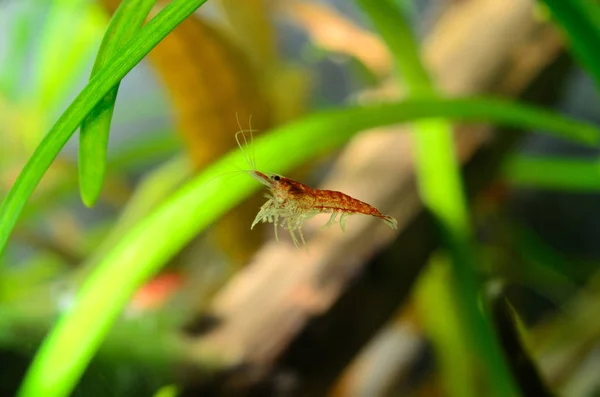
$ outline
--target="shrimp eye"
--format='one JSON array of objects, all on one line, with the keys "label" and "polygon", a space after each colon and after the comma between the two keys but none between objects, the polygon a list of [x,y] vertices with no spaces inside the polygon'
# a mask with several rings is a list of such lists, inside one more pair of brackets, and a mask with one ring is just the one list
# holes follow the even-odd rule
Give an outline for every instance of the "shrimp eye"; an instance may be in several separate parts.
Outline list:
[{"label": "shrimp eye", "polygon": [[280,176],[276,175],[272,178],[276,181],[279,181],[281,179]]}]

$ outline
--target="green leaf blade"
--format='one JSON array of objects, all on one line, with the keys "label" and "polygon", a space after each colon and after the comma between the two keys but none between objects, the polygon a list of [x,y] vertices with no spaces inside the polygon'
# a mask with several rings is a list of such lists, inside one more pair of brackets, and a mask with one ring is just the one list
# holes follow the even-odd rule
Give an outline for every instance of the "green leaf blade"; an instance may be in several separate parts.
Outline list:
[{"label": "green leaf blade", "polygon": [[110,59],[109,63],[92,78],[88,84],[61,116],[41,142],[25,166],[0,206],[0,255],[6,246],[9,237],[24,206],[43,176],[62,148],[83,120],[101,99],[174,28],[207,0],[174,0],[154,18],[143,27],[127,44],[122,52]]},{"label": "green leaf blade", "polygon": [[515,186],[569,192],[600,192],[600,163],[596,160],[542,156],[514,155],[503,165],[503,174],[507,182]]},{"label": "green leaf blade", "polygon": [[[83,201],[86,206],[91,207],[96,203],[100,195],[106,171],[106,163],[108,142],[112,117],[119,88],[119,83],[107,93],[101,102],[96,105],[90,114],[86,117],[81,126],[79,152],[79,170],[80,192]],[[116,55],[119,51],[141,27],[157,0],[124,0],[116,11],[110,23],[99,50],[90,78],[94,77],[110,58]]]},{"label": "green leaf blade", "polygon": [[[70,310],[64,314],[42,345],[27,375],[19,396],[65,396],[71,391],[83,371],[134,292],[191,239],[261,186],[251,178],[239,178],[233,183],[225,178],[214,178],[232,171],[237,164],[242,169],[246,164],[241,152],[235,150],[212,165],[186,184],[155,210],[128,231],[101,259],[78,293]],[[600,134],[593,126],[573,121],[567,122],[560,116],[531,107],[517,105],[497,100],[473,99],[450,100],[420,99],[391,104],[343,109],[317,114],[277,129],[255,140],[255,153],[265,170],[283,174],[313,157],[341,146],[354,134],[365,129],[434,117],[450,117],[472,121],[490,121],[490,115],[501,124],[516,126],[524,116],[537,121],[536,127],[540,130],[553,130],[557,124],[568,126],[563,133],[577,135],[580,130],[595,132],[597,139]],[[281,147],[295,148],[275,158],[272,153],[281,153]]]},{"label": "green leaf blade", "polygon": [[595,0],[542,0],[547,5],[556,21],[561,25],[569,39],[569,42],[575,56],[584,67],[588,70],[595,82],[597,90],[600,88],[600,56],[598,56],[598,48],[600,48],[600,4]]},{"label": "green leaf blade", "polygon": [[[474,341],[473,346],[484,364],[491,389],[499,396],[514,396],[517,390],[495,334],[490,322],[478,306],[478,291],[480,287],[474,272],[477,260],[474,248],[468,209],[463,189],[459,163],[457,159],[451,124],[444,119],[414,123],[417,183],[424,205],[434,218],[442,243],[451,255],[454,287],[459,298],[456,309],[465,325],[465,340]],[[437,96],[437,90],[421,58],[418,45],[408,21],[408,16],[389,0],[378,1],[358,0],[391,51],[401,79],[406,85],[411,96],[420,97]],[[476,381],[465,374],[462,379],[449,381],[454,373],[445,373],[446,381],[450,384],[462,381],[463,387],[454,389],[454,395],[464,396],[464,390],[469,390],[468,396],[477,396],[475,388]]]}]

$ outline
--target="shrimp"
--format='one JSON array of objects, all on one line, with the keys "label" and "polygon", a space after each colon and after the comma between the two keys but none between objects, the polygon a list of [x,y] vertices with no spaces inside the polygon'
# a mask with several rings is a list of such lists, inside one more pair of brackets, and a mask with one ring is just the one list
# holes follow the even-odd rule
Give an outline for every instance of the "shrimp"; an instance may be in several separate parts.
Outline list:
[{"label": "shrimp", "polygon": [[306,244],[302,231],[304,221],[318,214],[327,213],[331,215],[325,226],[333,224],[338,216],[341,229],[345,231],[346,218],[350,215],[357,214],[369,215],[380,219],[392,229],[397,229],[397,222],[395,218],[383,214],[374,207],[339,191],[316,189],[296,181],[277,174],[262,172],[257,169],[254,153],[249,156],[243,146],[253,148],[253,142],[252,129],[247,130],[251,134],[250,142],[246,140],[245,130],[241,129],[234,135],[247,163],[251,169],[249,173],[255,180],[268,187],[268,192],[264,195],[268,199],[260,209],[251,226],[251,230],[259,223],[273,223],[275,237],[278,242],[278,226],[288,230],[296,248],[300,245],[295,232],[299,234],[301,243]]}]

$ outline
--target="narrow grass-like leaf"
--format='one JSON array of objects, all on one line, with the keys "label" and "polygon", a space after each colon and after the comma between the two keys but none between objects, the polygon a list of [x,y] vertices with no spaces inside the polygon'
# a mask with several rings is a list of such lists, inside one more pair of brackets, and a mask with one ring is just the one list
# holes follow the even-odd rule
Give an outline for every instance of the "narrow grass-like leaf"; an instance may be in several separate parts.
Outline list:
[{"label": "narrow grass-like leaf", "polygon": [[[475,275],[476,257],[472,244],[469,215],[461,181],[459,164],[456,158],[451,124],[443,120],[414,123],[417,179],[421,196],[425,206],[433,216],[438,227],[444,244],[451,254],[454,274],[455,286],[460,305],[457,309],[465,323],[466,340],[474,342],[473,346],[478,352],[482,363],[486,364],[486,371],[493,393],[499,396],[515,396],[517,390],[491,324],[478,306],[478,283]],[[436,90],[420,58],[418,46],[405,15],[389,0],[380,1],[358,0],[371,19],[392,52],[396,67],[400,70],[400,75],[412,96],[427,96],[436,95]],[[471,389],[470,395],[475,395],[474,380],[468,378],[468,374],[464,374],[464,386],[462,390]]]},{"label": "narrow grass-like leaf", "polygon": [[503,168],[503,174],[507,181],[513,185],[538,189],[548,189],[569,192],[600,192],[600,162],[596,160],[558,157],[544,157],[525,155],[515,155],[508,159]]},{"label": "narrow grass-like leaf", "polygon": [[[110,328],[134,292],[193,237],[260,187],[252,178],[239,178],[233,183],[225,177],[215,178],[239,167],[247,167],[242,154],[235,149],[185,185],[148,216],[132,227],[102,259],[79,291],[71,309],[65,313],[43,343],[26,377],[19,396],[65,396],[70,392]],[[593,126],[568,120],[549,112],[498,100],[446,100],[424,99],[370,107],[360,107],[321,113],[279,128],[255,140],[255,154],[261,168],[267,171],[283,173],[320,154],[340,146],[357,132],[374,127],[432,117],[450,117],[463,120],[490,121],[520,127],[523,120],[540,131],[553,131],[597,144],[600,139],[600,133]],[[294,149],[281,154],[281,147]]]},{"label": "narrow grass-like leaf", "polygon": [[[120,83],[117,83],[94,108],[82,123],[80,133],[79,160],[79,181],[82,200],[86,206],[91,207],[95,204],[100,194],[106,170],[106,157],[109,134],[114,107]],[[108,60],[115,55],[140,28],[157,0],[123,0],[117,9],[110,23],[99,50],[90,78],[94,77],[102,67],[106,65]]]},{"label": "narrow grass-like leaf", "polygon": [[[464,335],[468,332],[460,314],[456,309],[459,305],[457,292],[453,285],[453,274],[449,256],[439,252],[433,254],[426,268],[421,272],[414,288],[417,307],[427,334],[436,352],[436,366],[443,374],[441,381],[445,396],[473,396],[477,389],[469,382],[465,382],[465,376],[469,373],[473,376],[482,375],[475,366],[470,341],[464,339]],[[462,357],[458,361],[456,357]]]},{"label": "narrow grass-like leaf", "polygon": [[73,133],[97,103],[153,48],[171,31],[180,23],[207,0],[173,0],[154,18],[145,25],[124,47],[119,53],[108,62],[88,84],[61,116],[41,142],[29,160],[0,206],[0,254],[3,252],[11,232],[25,204],[44,174]]},{"label": "narrow grass-like leaf", "polygon": [[[113,174],[113,177],[125,173],[138,171],[144,167],[152,166],[174,155],[181,146],[181,143],[175,138],[175,134],[170,131],[166,132],[158,131],[154,133],[149,132],[144,140],[138,141],[133,145],[125,145],[117,149],[107,164],[107,170],[109,174]],[[68,163],[62,164],[70,166],[65,171],[63,179],[58,183],[54,184],[51,189],[47,189],[37,195],[23,210],[20,220],[25,221],[29,218],[38,214],[45,207],[39,204],[46,203],[56,203],[72,193],[77,187],[77,177],[73,174],[76,170],[76,164]]]},{"label": "narrow grass-like leaf", "polygon": [[600,58],[598,50],[600,47],[600,3],[596,0],[542,0],[547,5],[556,21],[561,25],[569,39],[569,43],[573,51],[575,56],[579,61],[588,71],[595,81],[597,89],[600,88]]}]

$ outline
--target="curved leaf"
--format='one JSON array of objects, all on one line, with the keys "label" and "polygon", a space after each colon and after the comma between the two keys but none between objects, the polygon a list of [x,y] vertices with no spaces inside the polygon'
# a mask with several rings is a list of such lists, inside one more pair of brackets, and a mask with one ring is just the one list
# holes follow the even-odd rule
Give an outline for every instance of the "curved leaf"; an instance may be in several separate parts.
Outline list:
[{"label": "curved leaf", "polygon": [[[237,178],[234,184],[228,178],[214,178],[228,172],[237,165],[241,168],[247,166],[241,152],[236,150],[223,157],[185,185],[164,203],[130,230],[103,258],[81,288],[71,309],[65,313],[43,343],[26,377],[20,396],[64,396],[70,392],[112,325],[135,291],[191,239],[230,209],[241,202],[261,186],[249,178]],[[260,167],[273,172],[285,172],[318,155],[340,146],[356,133],[369,128],[433,117],[441,117],[473,121],[491,121],[501,124],[553,132],[562,136],[591,144],[599,144],[600,132],[591,125],[570,120],[543,110],[499,100],[473,99],[449,100],[421,99],[392,104],[351,108],[317,114],[294,123],[283,126],[255,140],[255,152]]]},{"label": "curved leaf", "polygon": [[[424,205],[434,218],[442,241],[451,256],[453,278],[458,296],[456,310],[464,324],[465,333],[463,342],[470,341],[485,367],[485,371],[493,393],[499,396],[517,396],[517,389],[491,324],[478,304],[479,284],[474,272],[477,261],[472,242],[469,214],[463,189],[459,163],[456,157],[452,127],[445,119],[415,123],[414,127],[415,141],[415,159],[419,189]],[[394,56],[396,66],[411,96],[436,95],[437,91],[421,59],[417,42],[409,25],[407,16],[389,1],[358,0],[360,4],[371,18]],[[457,396],[477,395],[475,388],[477,382],[465,373],[462,379],[456,379],[453,373],[444,373],[445,378],[463,383],[460,392],[450,393]],[[465,358],[465,366],[470,361]]]},{"label": "curved leaf", "polygon": [[[94,205],[100,194],[106,170],[106,154],[111,122],[115,103],[120,83],[117,83],[94,108],[82,123],[80,133],[79,160],[79,179],[81,196],[85,205],[89,207]],[[124,0],[119,6],[110,23],[100,47],[90,78],[94,77],[107,63],[110,58],[117,55],[125,43],[139,30],[157,0]]]},{"label": "curved leaf", "polygon": [[600,86],[600,58],[598,55],[598,49],[600,45],[600,4],[595,0],[543,0],[550,10],[555,19],[561,25],[569,39],[569,42],[575,56],[590,73],[595,81],[597,90]]},{"label": "curved leaf", "polygon": [[121,52],[110,60],[87,85],[57,121],[44,138],[29,160],[0,206],[0,254],[4,251],[11,232],[25,204],[44,174],[73,133],[83,120],[100,100],[155,46],[171,31],[180,23],[207,0],[174,0],[141,29],[139,33],[130,40]]}]

